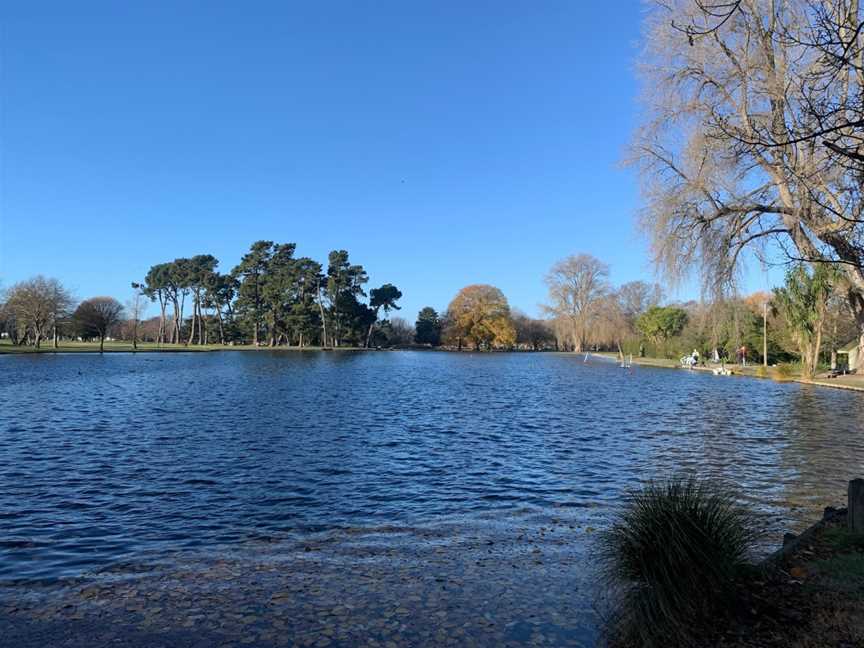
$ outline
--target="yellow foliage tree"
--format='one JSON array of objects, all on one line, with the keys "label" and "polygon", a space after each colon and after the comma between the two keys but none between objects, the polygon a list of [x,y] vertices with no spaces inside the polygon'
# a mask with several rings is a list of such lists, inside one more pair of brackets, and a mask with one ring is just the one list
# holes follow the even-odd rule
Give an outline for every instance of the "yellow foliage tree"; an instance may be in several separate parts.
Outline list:
[{"label": "yellow foliage tree", "polygon": [[499,289],[491,285],[475,284],[463,288],[450,303],[446,319],[448,324],[447,337],[461,348],[463,341],[473,345],[475,349],[508,348],[516,343],[516,330],[512,320],[509,305],[506,298]]}]

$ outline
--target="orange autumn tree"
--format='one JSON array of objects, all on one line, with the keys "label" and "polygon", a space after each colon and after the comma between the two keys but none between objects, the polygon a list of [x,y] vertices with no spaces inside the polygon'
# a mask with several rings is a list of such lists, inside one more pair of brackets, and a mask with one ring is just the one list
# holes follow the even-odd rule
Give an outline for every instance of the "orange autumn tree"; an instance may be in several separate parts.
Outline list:
[{"label": "orange autumn tree", "polygon": [[516,330],[512,320],[509,305],[501,290],[491,285],[475,284],[463,288],[450,303],[446,317],[447,325],[446,337],[460,348],[465,343],[472,345],[476,350],[513,347],[516,340]]}]

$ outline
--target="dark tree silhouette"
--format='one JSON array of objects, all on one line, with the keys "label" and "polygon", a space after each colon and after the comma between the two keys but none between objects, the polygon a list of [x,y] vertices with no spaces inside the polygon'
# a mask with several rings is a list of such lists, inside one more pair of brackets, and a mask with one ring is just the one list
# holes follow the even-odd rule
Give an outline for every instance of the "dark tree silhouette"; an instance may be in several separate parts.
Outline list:
[{"label": "dark tree silhouette", "polygon": [[116,299],[109,297],[95,297],[82,302],[73,314],[73,321],[81,337],[98,337],[100,342],[100,352],[104,352],[104,341],[110,328],[120,322],[123,314],[123,307]]}]

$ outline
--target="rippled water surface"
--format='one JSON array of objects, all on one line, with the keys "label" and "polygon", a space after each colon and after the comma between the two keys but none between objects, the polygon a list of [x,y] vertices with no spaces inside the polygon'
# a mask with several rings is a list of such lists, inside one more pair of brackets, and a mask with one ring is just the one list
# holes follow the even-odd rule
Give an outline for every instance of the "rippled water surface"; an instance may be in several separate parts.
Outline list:
[{"label": "rippled water surface", "polygon": [[864,395],[852,392],[661,369],[622,370],[611,362],[560,354],[522,354],[225,352],[121,355],[0,356],[0,582],[75,576],[170,550],[196,551],[337,529],[489,524],[505,518],[526,524],[556,516],[599,528],[622,491],[647,478],[683,470],[724,477],[764,512],[766,527],[777,532],[801,527],[816,518],[824,505],[842,503],[847,479],[864,474]]}]

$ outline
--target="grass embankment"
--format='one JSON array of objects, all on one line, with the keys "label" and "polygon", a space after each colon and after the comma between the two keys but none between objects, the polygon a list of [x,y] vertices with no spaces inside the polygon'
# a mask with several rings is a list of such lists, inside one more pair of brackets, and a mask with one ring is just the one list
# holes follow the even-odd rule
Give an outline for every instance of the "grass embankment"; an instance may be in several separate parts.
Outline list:
[{"label": "grass embankment", "polygon": [[601,553],[612,601],[606,629],[612,647],[634,646],[728,648],[800,648],[864,646],[864,534],[853,534],[846,528],[846,511],[833,512],[776,555],[758,565],[748,562],[758,517],[742,509],[735,498],[705,481],[674,480],[661,484],[652,484],[630,495],[616,523],[602,536]]},{"label": "grass embankment", "polygon": [[[864,391],[864,375],[847,375],[830,378],[825,375],[818,375],[811,379],[803,376],[798,368],[790,364],[765,367],[760,364],[753,364],[745,366],[727,363],[725,366],[732,371],[733,375],[760,378],[766,378],[780,382],[794,382],[859,391]],[[662,358],[639,357],[635,356],[631,359],[634,365],[667,368],[682,368],[679,360]],[[599,352],[592,354],[617,360],[620,356],[614,352]],[[694,366],[693,371],[710,372],[718,365]]]},{"label": "grass embankment", "polygon": [[749,597],[752,602],[749,631],[733,645],[745,648],[766,645],[788,646],[792,648],[808,648],[840,646],[864,646],[864,534],[853,534],[848,530],[845,511],[841,511],[830,519],[815,527],[804,540],[767,567],[764,576],[749,582]]},{"label": "grass embankment", "polygon": [[[257,347],[253,345],[222,345],[216,344],[200,345],[194,344],[186,346],[182,344],[174,344],[138,343],[136,351],[131,342],[125,341],[106,341],[104,345],[104,353],[125,353],[138,352],[142,353],[159,352],[207,352],[230,351],[320,351],[321,347],[308,346],[301,348],[290,346],[283,346],[271,347],[264,345]],[[29,346],[15,346],[8,339],[0,340],[0,354],[61,353],[100,353],[99,342],[80,342],[63,340],[55,349],[51,340],[43,343],[39,349]],[[331,350],[342,351],[351,351],[364,350],[357,347],[339,347]]]},{"label": "grass embankment", "polygon": [[[779,367],[767,367],[757,364],[743,366],[732,363],[726,363],[725,366],[732,371],[734,375],[742,375],[755,377],[770,378],[777,380],[797,380],[801,378],[800,372],[791,365],[783,365]],[[682,368],[679,360],[675,359],[633,356],[632,361],[634,365],[670,368]],[[720,365],[699,365],[692,367],[694,371],[709,372]],[[594,355],[615,359],[619,359],[619,355],[614,352],[599,352]]]}]

